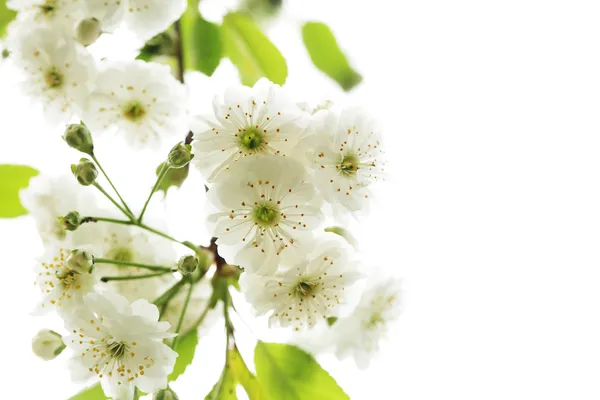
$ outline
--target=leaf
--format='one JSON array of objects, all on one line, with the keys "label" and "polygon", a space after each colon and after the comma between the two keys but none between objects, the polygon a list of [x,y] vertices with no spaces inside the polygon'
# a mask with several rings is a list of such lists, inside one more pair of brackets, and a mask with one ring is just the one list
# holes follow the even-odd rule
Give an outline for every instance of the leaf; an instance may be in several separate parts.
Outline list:
[{"label": "leaf", "polygon": [[332,32],[328,26],[319,22],[306,22],[302,29],[302,35],[305,46],[308,51],[313,64],[320,70],[336,81],[346,92],[356,86],[362,79],[361,75],[350,66],[346,57],[340,48]]},{"label": "leaf", "polygon": [[[165,175],[157,189],[157,191],[163,191],[166,195],[170,187],[180,187],[187,178],[189,173],[189,164],[182,168],[170,168]],[[157,168],[155,174],[158,176],[159,173],[164,166],[165,163],[161,163]]]},{"label": "leaf", "polygon": [[238,400],[236,389],[237,383],[232,373],[230,365],[227,363],[224,368],[220,378],[218,382],[214,385],[211,391],[205,398],[205,400]]},{"label": "leaf", "polygon": [[304,400],[349,400],[348,395],[339,387],[334,379],[324,370],[320,366],[312,356],[295,346],[283,344],[267,343],[259,341],[255,349],[255,362],[258,379],[261,385],[269,399]]},{"label": "leaf", "polygon": [[287,77],[287,65],[284,58],[276,47],[261,31],[251,18],[241,13],[228,13],[223,20],[222,31],[225,54],[238,69],[243,84],[251,86],[263,76],[275,83],[283,84]]},{"label": "leaf", "polygon": [[197,8],[188,8],[181,20],[181,33],[185,68],[190,69],[197,70],[209,76],[212,75],[218,66],[223,55],[223,47],[221,37],[221,28],[215,24],[205,20],[199,13]]},{"label": "leaf", "polygon": [[173,370],[169,377],[169,381],[173,381],[183,374],[187,368],[193,361],[197,344],[199,340],[197,330],[194,329],[179,340],[177,344],[177,351],[179,355],[177,359]]},{"label": "leaf", "polygon": [[97,384],[85,389],[69,399],[70,400],[105,400],[108,398],[104,394],[100,384]]},{"label": "leaf", "polygon": [[10,22],[14,19],[17,13],[14,11],[7,8],[6,3],[7,2],[2,2],[0,5],[0,36],[4,36],[6,32],[6,28]]},{"label": "leaf", "polygon": [[232,373],[236,379],[242,386],[246,392],[250,400],[265,400],[266,398],[260,384],[255,375],[251,373],[247,366],[244,362],[237,348],[232,349],[234,350],[229,350],[229,363]]},{"label": "leaf", "polygon": [[34,176],[38,175],[38,171],[28,166],[12,165],[0,165],[0,199],[2,199],[0,203],[0,218],[13,218],[27,214],[28,212],[21,204],[19,196],[19,190],[28,186],[30,179]]}]

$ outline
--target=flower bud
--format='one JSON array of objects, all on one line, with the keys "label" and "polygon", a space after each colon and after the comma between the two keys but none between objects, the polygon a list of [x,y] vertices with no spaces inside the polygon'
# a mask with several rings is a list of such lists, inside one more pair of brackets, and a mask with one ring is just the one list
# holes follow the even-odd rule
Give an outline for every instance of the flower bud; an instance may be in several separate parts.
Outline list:
[{"label": "flower bud", "polygon": [[70,166],[74,175],[77,179],[80,184],[84,186],[88,186],[94,183],[98,175],[98,172],[94,163],[86,159],[81,159],[79,164]]},{"label": "flower bud", "polygon": [[168,387],[167,389],[161,390],[155,393],[152,398],[154,400],[177,400],[179,399],[175,392],[170,388]]},{"label": "flower bud", "polygon": [[188,255],[180,258],[178,265],[178,269],[184,276],[190,275],[196,270],[199,264],[199,260],[196,256],[192,255]]},{"label": "flower bud", "polygon": [[71,211],[63,217],[59,217],[59,220],[62,225],[66,230],[71,231],[75,231],[81,224],[81,219],[80,214],[76,211]]},{"label": "flower bud", "polygon": [[42,330],[32,339],[32,350],[35,355],[47,361],[51,360],[57,357],[66,347],[62,340],[62,336],[54,331],[48,330]]},{"label": "flower bud", "polygon": [[94,259],[93,255],[83,250],[77,249],[72,250],[66,260],[66,267],[70,270],[76,273],[81,274],[88,274],[92,272],[94,265]]},{"label": "flower bud", "polygon": [[186,166],[192,160],[194,156],[191,152],[191,145],[180,142],[174,147],[170,150],[168,157],[168,165],[172,168],[182,168]]},{"label": "flower bud", "polygon": [[70,147],[87,154],[92,155],[93,151],[93,140],[91,134],[89,130],[85,125],[81,124],[71,124],[67,126],[63,138],[67,143]]},{"label": "flower bud", "polygon": [[75,32],[76,36],[76,40],[84,46],[88,46],[94,43],[99,37],[102,33],[101,24],[99,20],[95,18],[89,18],[80,21],[76,28]]}]

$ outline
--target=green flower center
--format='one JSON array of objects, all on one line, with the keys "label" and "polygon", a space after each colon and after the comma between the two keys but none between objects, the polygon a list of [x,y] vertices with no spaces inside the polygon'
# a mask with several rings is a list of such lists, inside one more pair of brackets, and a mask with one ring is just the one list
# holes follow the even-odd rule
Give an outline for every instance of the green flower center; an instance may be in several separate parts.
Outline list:
[{"label": "green flower center", "polygon": [[118,248],[111,250],[109,254],[109,258],[113,260],[125,262],[130,262],[134,261],[134,255],[131,249],[130,248],[122,247],[123,248]]},{"label": "green flower center", "polygon": [[259,205],[255,207],[252,213],[254,221],[263,227],[271,227],[279,222],[280,214],[279,210],[273,205],[269,203],[265,203]]},{"label": "green flower center", "polygon": [[56,88],[61,86],[63,82],[63,75],[58,72],[55,68],[53,68],[47,72],[44,76],[44,78],[46,85],[50,88]]},{"label": "green flower center", "polygon": [[366,325],[368,328],[372,328],[378,325],[384,324],[384,320],[382,316],[379,312],[376,312],[372,314],[371,318],[367,321]]},{"label": "green flower center", "polygon": [[46,0],[45,4],[39,5],[40,11],[42,14],[47,15],[51,13],[56,10],[57,5],[56,4],[56,0]]},{"label": "green flower center", "polygon": [[353,155],[347,155],[342,158],[339,167],[343,174],[348,175],[354,175],[358,171],[360,162],[357,156]]},{"label": "green flower center", "polygon": [[295,289],[296,295],[300,297],[307,297],[312,294],[312,293],[318,284],[313,282],[309,282],[304,281],[300,282],[299,282]]},{"label": "green flower center", "polygon": [[107,349],[112,358],[120,358],[124,356],[127,350],[127,346],[123,343],[121,342],[114,342],[110,344],[109,344]]},{"label": "green flower center", "polygon": [[123,116],[127,119],[134,122],[138,121],[143,118],[146,113],[146,110],[141,102],[134,100],[126,105],[123,109]]},{"label": "green flower center", "polygon": [[265,142],[265,135],[260,131],[257,128],[251,127],[242,131],[239,135],[239,146],[246,150],[253,152],[257,152],[261,150]]}]

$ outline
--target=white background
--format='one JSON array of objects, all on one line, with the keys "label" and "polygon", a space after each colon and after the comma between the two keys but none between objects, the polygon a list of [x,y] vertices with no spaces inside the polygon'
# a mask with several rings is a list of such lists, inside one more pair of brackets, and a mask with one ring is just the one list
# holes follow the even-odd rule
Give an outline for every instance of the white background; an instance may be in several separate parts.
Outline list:
[{"label": "white background", "polygon": [[[511,0],[489,1],[289,0],[285,20],[269,28],[270,35],[290,62],[289,88],[313,100],[329,98],[366,106],[381,121],[390,162],[390,179],[379,192],[378,203],[358,234],[365,259],[404,279],[406,305],[380,356],[367,371],[357,371],[352,364],[325,358],[323,364],[354,399],[596,399],[600,398],[600,246],[600,112],[600,9],[596,1]],[[64,361],[44,363],[30,354],[30,339],[40,327],[61,328],[54,319],[35,319],[28,314],[37,300],[30,259],[40,246],[31,242],[33,222],[25,218],[0,222],[2,285],[0,300],[2,305],[0,383],[13,397],[63,400],[78,389],[69,383]],[[27,138],[42,127],[39,117],[9,85],[10,76],[3,75],[0,97],[3,124],[0,136],[0,161],[25,163],[57,169],[67,168],[76,155],[62,158],[48,151],[51,142],[59,146],[58,132],[44,130],[36,143]],[[310,18],[328,22],[365,80],[363,85],[346,97],[311,65],[299,37],[299,23]],[[218,328],[202,343],[194,366],[175,387],[183,400],[204,397],[220,372],[213,365],[222,354]],[[128,155],[133,162],[144,155]]]}]

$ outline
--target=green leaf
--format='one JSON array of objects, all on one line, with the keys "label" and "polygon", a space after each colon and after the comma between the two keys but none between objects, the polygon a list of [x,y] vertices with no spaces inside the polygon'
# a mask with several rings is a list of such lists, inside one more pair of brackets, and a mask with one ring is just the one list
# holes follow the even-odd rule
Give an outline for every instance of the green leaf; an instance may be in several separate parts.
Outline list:
[{"label": "green leaf", "polygon": [[255,349],[255,362],[258,379],[261,385],[269,399],[304,400],[348,400],[349,398],[330,375],[324,370],[320,366],[312,356],[295,346],[283,344],[267,343],[259,341]]},{"label": "green leaf", "polygon": [[204,19],[199,13],[197,8],[188,8],[181,20],[181,31],[184,61],[184,65],[186,69],[190,69],[197,70],[209,76],[212,75],[218,66],[223,55],[223,47],[221,37],[221,30],[219,26]]},{"label": "green leaf", "polygon": [[[218,382],[214,385],[211,391],[205,398],[205,400],[238,400],[236,389],[237,383],[230,366],[227,361],[220,378]],[[227,357],[229,358],[229,353]]]},{"label": "green leaf", "polygon": [[[170,168],[162,180],[156,191],[163,191],[166,195],[170,187],[180,187],[187,178],[189,173],[189,164],[182,168]],[[165,163],[161,163],[157,168],[155,174],[158,176],[159,173],[164,166]]]},{"label": "green leaf", "polygon": [[272,42],[261,32],[259,28],[251,18],[241,13],[228,13],[223,20],[222,31],[225,54],[238,69],[243,84],[251,86],[262,77],[266,77],[274,83],[283,84],[287,77],[287,65],[284,58]]},{"label": "green leaf", "polygon": [[105,400],[108,398],[104,394],[100,384],[97,384],[85,389],[69,399],[70,400]]},{"label": "green leaf", "polygon": [[255,375],[251,373],[247,366],[244,362],[237,348],[229,351],[229,363],[232,373],[236,379],[242,386],[246,392],[250,400],[266,400],[266,397],[260,384]]},{"label": "green leaf", "polygon": [[336,81],[343,89],[347,91],[351,89],[361,82],[362,76],[351,67],[346,57],[340,48],[332,32],[328,26],[319,22],[306,22],[302,29],[302,38],[314,65],[320,70]]},{"label": "green leaf", "polygon": [[176,347],[179,355],[177,359],[173,370],[169,377],[169,381],[174,381],[185,372],[186,368],[191,364],[194,358],[196,347],[199,340],[197,330],[194,329],[179,340]]},{"label": "green leaf", "polygon": [[7,8],[5,0],[4,2],[0,3],[0,36],[4,36],[6,32],[6,28],[9,23],[14,19],[17,13],[14,11]]},{"label": "green leaf", "polygon": [[20,189],[27,187],[31,178],[40,172],[28,166],[12,165],[0,165],[0,197],[2,200],[0,203],[0,218],[13,218],[27,214],[29,212],[20,204],[19,193]]}]

